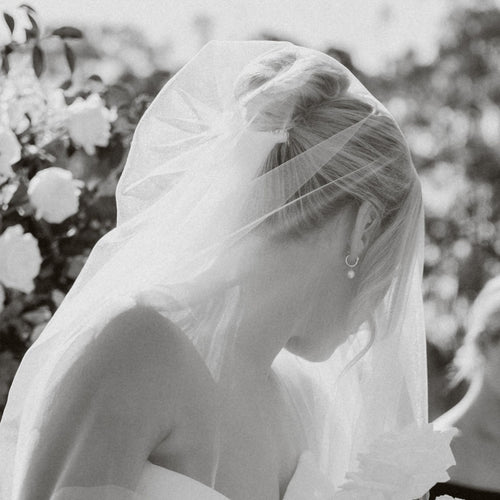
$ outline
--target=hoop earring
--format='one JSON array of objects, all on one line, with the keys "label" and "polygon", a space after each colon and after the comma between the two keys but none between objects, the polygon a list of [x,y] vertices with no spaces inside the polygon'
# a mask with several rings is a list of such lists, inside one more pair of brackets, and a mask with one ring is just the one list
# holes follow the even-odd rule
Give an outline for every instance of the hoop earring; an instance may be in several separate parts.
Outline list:
[{"label": "hoop earring", "polygon": [[352,263],[348,260],[350,259],[350,254],[348,254],[345,259],[345,264],[350,268],[347,272],[347,276],[349,279],[353,279],[355,277],[355,273],[354,268],[358,265],[359,261],[359,256],[355,258],[357,259]]}]

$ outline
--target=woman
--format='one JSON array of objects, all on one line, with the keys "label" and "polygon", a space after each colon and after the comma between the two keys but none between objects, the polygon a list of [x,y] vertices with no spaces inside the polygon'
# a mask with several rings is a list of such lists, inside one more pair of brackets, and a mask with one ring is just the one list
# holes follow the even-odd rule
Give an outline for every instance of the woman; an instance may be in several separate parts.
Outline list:
[{"label": "woman", "polygon": [[452,447],[457,463],[450,471],[451,480],[447,483],[437,485],[433,489],[436,494],[447,493],[458,496],[466,500],[489,500],[500,499],[500,277],[496,277],[487,282],[472,306],[468,329],[463,345],[457,353],[456,362],[458,368],[457,381],[467,379],[470,384],[467,394],[457,405],[439,418],[435,424],[441,428],[456,427],[461,432],[452,440]]},{"label": "woman", "polygon": [[420,287],[423,240],[421,189],[403,136],[391,116],[340,63],[321,53],[283,42],[211,42],[165,86],[143,117],[135,133],[128,160],[117,188],[118,226],[99,241],[70,293],[25,359],[14,381],[0,431],[2,499],[169,499],[294,500],[316,498],[417,498],[444,475],[431,468],[427,476],[398,471],[402,460],[395,460],[392,476],[364,482],[363,469],[372,449],[395,442],[397,457],[400,430],[412,438],[426,432],[425,348]]}]

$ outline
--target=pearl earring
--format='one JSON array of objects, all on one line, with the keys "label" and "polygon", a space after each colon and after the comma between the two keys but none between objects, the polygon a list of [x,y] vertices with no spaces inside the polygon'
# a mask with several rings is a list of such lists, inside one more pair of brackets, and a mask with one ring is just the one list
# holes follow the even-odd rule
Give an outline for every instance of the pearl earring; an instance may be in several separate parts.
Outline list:
[{"label": "pearl earring", "polygon": [[345,259],[346,264],[349,268],[347,275],[349,279],[353,279],[355,277],[355,273],[354,268],[358,265],[359,261],[359,257],[356,257],[355,261],[350,263],[349,258],[350,260],[350,254],[348,254]]}]

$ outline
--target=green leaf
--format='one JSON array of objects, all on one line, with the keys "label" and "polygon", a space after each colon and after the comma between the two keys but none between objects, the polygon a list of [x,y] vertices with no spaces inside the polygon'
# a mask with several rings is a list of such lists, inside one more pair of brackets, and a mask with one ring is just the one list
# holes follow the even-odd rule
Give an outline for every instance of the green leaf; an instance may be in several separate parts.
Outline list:
[{"label": "green leaf", "polygon": [[14,18],[9,14],[5,12],[4,11],[3,16],[6,22],[11,33],[12,35],[14,31],[15,23]]},{"label": "green leaf", "polygon": [[27,202],[28,202],[27,188],[27,184],[23,182],[22,182],[20,183],[19,183],[15,192],[10,201],[10,206],[19,206]]},{"label": "green leaf", "polygon": [[114,106],[118,107],[123,104],[130,104],[133,96],[132,92],[124,85],[119,83],[108,86],[105,92],[105,100],[108,106],[109,107]]},{"label": "green leaf", "polygon": [[75,64],[75,56],[70,46],[65,42],[64,43],[64,49],[66,60],[67,60],[70,71],[72,73],[74,72]]},{"label": "green leaf", "polygon": [[95,81],[99,83],[103,83],[103,82],[102,78],[98,75],[97,74],[93,74],[87,78],[89,79],[87,80]]},{"label": "green leaf", "polygon": [[59,87],[60,88],[63,90],[67,90],[72,84],[73,83],[71,79],[68,79],[64,81]]},{"label": "green leaf", "polygon": [[38,38],[40,34],[40,30],[38,25],[32,14],[28,12],[27,15],[31,23],[32,27],[29,31],[31,32],[33,37],[36,38]]},{"label": "green leaf", "polygon": [[74,27],[69,26],[65,26],[54,30],[52,33],[53,36],[58,36],[61,38],[80,38],[84,37],[82,31]]},{"label": "green leaf", "polygon": [[29,5],[27,4],[22,4],[18,6],[20,7],[18,8],[22,8],[32,13],[36,13],[35,9]]},{"label": "green leaf", "polygon": [[32,53],[32,62],[34,71],[37,77],[40,77],[44,69],[44,54],[40,47],[36,44],[33,48]]}]

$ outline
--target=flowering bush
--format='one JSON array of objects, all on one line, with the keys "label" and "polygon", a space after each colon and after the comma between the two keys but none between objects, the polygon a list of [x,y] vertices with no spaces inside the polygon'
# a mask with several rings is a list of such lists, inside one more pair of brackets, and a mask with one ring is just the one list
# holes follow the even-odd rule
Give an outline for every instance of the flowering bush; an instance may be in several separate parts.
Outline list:
[{"label": "flowering bush", "polygon": [[455,5],[448,17],[435,60],[424,64],[420,63],[411,52],[394,62],[385,74],[377,76],[370,86],[396,117],[409,143],[414,161],[423,185],[426,220],[426,239],[423,292],[426,305],[425,317],[428,343],[429,405],[431,419],[445,411],[464,394],[466,383],[450,391],[448,373],[456,350],[466,329],[469,307],[486,281],[500,273],[500,69],[498,56],[500,48],[500,8],[490,2],[476,2],[466,7]]},{"label": "flowering bush", "polygon": [[[42,29],[36,13],[26,5],[0,19],[0,236],[8,227],[19,225],[37,240],[42,262],[31,293],[0,283],[0,302],[5,310],[0,315],[0,352],[13,353],[12,364],[17,362],[73,282],[94,242],[115,224],[114,190],[134,126],[149,102],[167,78],[167,72],[143,76],[158,64],[144,38],[129,29],[104,27],[87,40],[78,29],[66,26],[52,30]],[[421,65],[410,53],[389,65],[377,76],[362,75],[351,63],[347,53],[332,49],[326,50],[350,67],[396,117],[409,141],[423,187],[426,218],[425,278],[424,285],[428,341],[430,417],[435,418],[460,397],[462,388],[449,392],[445,371],[458,345],[469,306],[486,280],[500,272],[500,73],[497,56],[500,42],[500,10],[487,2],[483,7],[458,8],[449,21],[451,26],[440,46],[437,60]],[[64,182],[59,175],[44,183],[33,181],[39,173],[56,167],[66,172]],[[49,192],[56,181],[65,186],[61,206]],[[142,76],[135,77],[132,69],[141,67]],[[96,72],[106,80],[111,73],[114,80],[105,84]],[[120,76],[120,63],[126,64]],[[93,59],[93,67],[84,65]]]},{"label": "flowering bush", "polygon": [[[86,76],[79,71],[74,49],[81,43],[86,43],[79,29],[68,26],[52,30],[42,30],[36,11],[25,4],[13,13],[4,13],[4,26],[0,17],[0,55],[2,62],[0,77],[0,415],[12,379],[22,355],[39,335],[78,275],[91,249],[99,238],[115,225],[116,213],[114,193],[135,125],[157,90],[164,82],[131,82],[126,86],[115,84],[105,85],[97,75]],[[61,84],[58,74],[50,73],[50,55],[65,59],[68,74]],[[140,92],[144,86],[152,90],[151,95]],[[55,46],[59,46],[59,53],[53,51]]]}]

